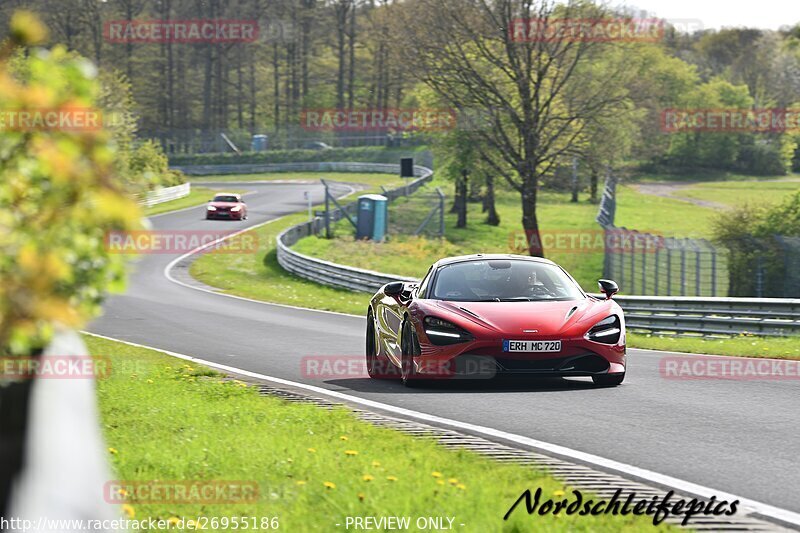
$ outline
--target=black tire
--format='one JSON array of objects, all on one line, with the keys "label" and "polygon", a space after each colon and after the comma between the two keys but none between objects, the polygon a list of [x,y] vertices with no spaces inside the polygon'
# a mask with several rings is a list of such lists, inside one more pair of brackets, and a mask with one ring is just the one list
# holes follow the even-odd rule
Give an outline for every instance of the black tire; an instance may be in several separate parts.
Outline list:
[{"label": "black tire", "polygon": [[415,339],[412,326],[406,321],[404,321],[401,328],[401,355],[402,359],[401,378],[403,385],[407,387],[414,387],[420,385],[421,381],[416,372],[413,362],[413,356],[418,354],[418,344]]},{"label": "black tire", "polygon": [[373,315],[370,309],[367,315],[366,342],[366,363],[368,375],[373,379],[387,379],[398,376],[398,372],[391,373],[389,366],[395,367],[387,362],[383,366],[377,356],[376,334]]},{"label": "black tire", "polygon": [[593,383],[600,387],[615,387],[619,385],[623,382],[625,377],[625,372],[621,373],[609,374],[596,375],[592,376]]}]

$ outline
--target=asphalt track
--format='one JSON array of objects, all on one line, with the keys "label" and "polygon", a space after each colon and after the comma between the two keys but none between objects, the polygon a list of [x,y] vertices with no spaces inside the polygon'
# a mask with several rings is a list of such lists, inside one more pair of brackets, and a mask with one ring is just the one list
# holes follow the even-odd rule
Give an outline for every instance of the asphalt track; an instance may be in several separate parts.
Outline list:
[{"label": "asphalt track", "polygon": [[[365,324],[363,318],[256,303],[195,290],[166,279],[164,268],[182,253],[145,255],[135,263],[126,294],[114,296],[106,303],[104,315],[89,326],[91,332],[189,355],[254,372],[308,384],[407,409],[492,428],[589,453],[800,513],[800,400],[797,380],[774,381],[684,380],[664,379],[659,372],[659,361],[669,353],[629,349],[628,375],[623,386],[602,390],[582,381],[557,381],[450,383],[410,390],[397,383],[359,378],[321,380],[303,377],[301,358],[316,355],[362,356]],[[306,208],[303,191],[312,190],[315,202],[321,201],[323,192],[318,184],[224,184],[234,189],[248,190],[249,221],[204,221],[204,206],[150,218],[155,230],[239,230]]]}]

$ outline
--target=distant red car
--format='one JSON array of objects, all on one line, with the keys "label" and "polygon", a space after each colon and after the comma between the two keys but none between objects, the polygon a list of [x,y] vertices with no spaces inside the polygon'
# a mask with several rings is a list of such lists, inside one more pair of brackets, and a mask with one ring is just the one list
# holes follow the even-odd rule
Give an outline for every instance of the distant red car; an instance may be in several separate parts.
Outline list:
[{"label": "distant red car", "polygon": [[422,378],[491,377],[507,374],[538,376],[589,376],[599,386],[617,386],[624,380],[626,367],[625,321],[621,307],[610,298],[619,290],[612,280],[599,280],[604,299],[586,294],[572,277],[558,265],[546,259],[512,255],[478,255],[443,259],[432,265],[421,283],[396,282],[385,285],[371,300],[367,314],[366,355],[368,373],[375,378],[400,377],[407,386]]},{"label": "distant red car", "polygon": [[206,210],[206,219],[220,219],[243,220],[247,219],[247,205],[241,198],[241,194],[225,193],[218,193],[208,204]]}]

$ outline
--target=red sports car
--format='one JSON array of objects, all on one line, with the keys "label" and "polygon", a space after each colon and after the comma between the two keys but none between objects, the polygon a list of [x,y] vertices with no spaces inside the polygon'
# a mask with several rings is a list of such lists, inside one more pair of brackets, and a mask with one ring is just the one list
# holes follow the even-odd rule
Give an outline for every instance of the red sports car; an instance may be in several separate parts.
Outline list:
[{"label": "red sports car", "polygon": [[372,297],[367,315],[366,354],[368,372],[373,378],[400,377],[405,385],[414,385],[414,380],[459,377],[489,377],[508,374],[535,376],[589,376],[599,386],[616,386],[623,382],[626,366],[625,323],[622,308],[610,298],[618,291],[616,282],[600,279],[599,285],[606,298],[588,296],[564,269],[549,260],[524,256],[479,254],[443,259],[433,264],[421,283],[395,282],[386,285]]},{"label": "red sports car", "polygon": [[208,202],[206,209],[206,219],[220,219],[243,220],[247,219],[247,206],[241,198],[241,194],[225,193],[218,193],[212,200]]}]

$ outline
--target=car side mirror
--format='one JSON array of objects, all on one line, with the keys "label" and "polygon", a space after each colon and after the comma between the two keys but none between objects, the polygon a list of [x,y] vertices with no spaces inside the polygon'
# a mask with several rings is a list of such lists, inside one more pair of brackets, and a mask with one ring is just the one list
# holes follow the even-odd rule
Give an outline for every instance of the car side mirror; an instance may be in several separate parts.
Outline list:
[{"label": "car side mirror", "polygon": [[611,299],[619,290],[618,286],[616,282],[612,280],[601,279],[597,282],[601,293],[605,294],[606,299]]},{"label": "car side mirror", "polygon": [[396,281],[398,282],[392,282],[385,285],[384,289],[384,293],[389,296],[398,296],[404,291],[405,287],[404,282]]}]

